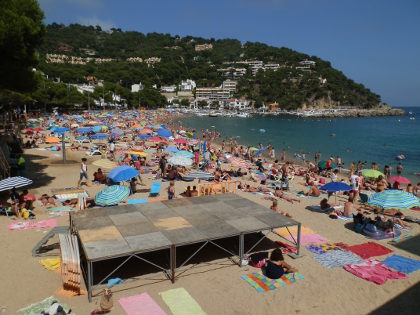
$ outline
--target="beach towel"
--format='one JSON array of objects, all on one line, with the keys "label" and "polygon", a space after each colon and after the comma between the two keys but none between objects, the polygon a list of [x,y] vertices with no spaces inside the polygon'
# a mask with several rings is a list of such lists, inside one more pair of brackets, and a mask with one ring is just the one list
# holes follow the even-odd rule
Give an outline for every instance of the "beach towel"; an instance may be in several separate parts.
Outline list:
[{"label": "beach towel", "polygon": [[35,221],[21,221],[13,222],[8,225],[8,229],[11,230],[19,230],[34,229],[49,228],[53,228],[57,226],[57,220],[55,219],[50,219],[46,220],[42,220],[37,222]]},{"label": "beach towel", "polygon": [[60,206],[58,207],[47,208],[47,211],[51,213],[64,212],[72,211],[76,211],[77,210],[69,206]]},{"label": "beach towel", "polygon": [[167,315],[152,298],[146,292],[141,294],[127,297],[123,297],[118,300],[119,303],[127,315],[147,315],[151,314],[156,315]]},{"label": "beach towel", "polygon": [[397,244],[408,239],[412,237],[412,235],[408,234],[406,235],[402,235],[393,239],[392,240],[388,242],[388,244],[393,245]]},{"label": "beach towel", "polygon": [[148,202],[148,199],[147,198],[144,198],[140,199],[131,199],[127,200],[127,204],[143,204]]},{"label": "beach towel", "polygon": [[278,241],[275,242],[279,245],[279,246],[283,254],[288,253],[297,253],[297,248],[298,247],[294,246]]},{"label": "beach towel", "polygon": [[[296,239],[297,235],[298,227],[296,226],[291,226],[286,228],[286,227],[274,229],[274,232],[283,237],[287,237],[291,235],[293,235]],[[314,234],[315,232],[311,229],[307,227],[303,226],[301,226],[301,235],[306,234]]]},{"label": "beach towel", "polygon": [[286,284],[290,284],[294,283],[298,280],[302,280],[305,278],[299,273],[294,273],[284,274],[281,278],[277,279],[270,279],[266,277],[260,272],[256,272],[254,273],[248,274],[240,277],[244,280],[252,287],[261,293],[276,289],[280,287],[284,287]]},{"label": "beach towel", "polygon": [[345,266],[343,265],[355,264],[363,262],[361,258],[354,254],[353,253],[341,250],[337,250],[335,251],[329,252],[317,255],[314,255],[313,258],[326,267],[330,269],[333,268],[337,268]]},{"label": "beach towel", "polygon": [[161,187],[161,183],[159,182],[153,182],[150,189],[150,196],[153,197],[159,195]]},{"label": "beach towel", "polygon": [[372,257],[385,255],[393,252],[389,249],[377,243],[373,242],[367,242],[369,243],[365,243],[357,245],[347,247],[346,250],[358,255],[360,257],[364,259],[367,259]]},{"label": "beach towel", "polygon": [[[65,304],[60,303],[55,297],[51,296],[40,302],[35,303],[28,306],[17,311],[22,315],[39,315],[50,307],[54,301],[57,301],[63,308],[66,312],[66,314],[69,310],[69,307]],[[75,315],[73,312],[70,314]]]},{"label": "beach towel", "polygon": [[307,245],[306,248],[311,252],[315,254],[323,254],[329,252],[331,252],[337,250],[341,250],[349,245],[340,242],[338,243],[331,243],[313,244]]},{"label": "beach towel", "polygon": [[[304,245],[312,243],[327,243],[328,241],[328,239],[327,239],[322,236],[318,234],[302,234],[300,240],[301,245]],[[294,240],[291,236],[287,236],[286,239],[291,242],[297,242],[297,237],[294,238]]]},{"label": "beach towel", "polygon": [[49,259],[44,259],[40,260],[40,262],[47,270],[51,270],[52,271],[58,269],[61,265],[61,259],[59,258],[47,258]]},{"label": "beach towel", "polygon": [[171,311],[173,315],[204,315],[206,314],[199,305],[184,288],[177,288],[158,293],[167,305]]},{"label": "beach towel", "polygon": [[406,273],[404,274],[409,274],[420,269],[420,261],[408,258],[398,255],[395,254],[391,256],[382,261],[383,264],[399,272]]},{"label": "beach towel", "polygon": [[392,270],[387,266],[376,260],[367,260],[360,263],[345,265],[344,269],[349,272],[360,278],[364,279],[368,281],[373,282],[379,285],[383,284],[389,279],[404,279],[408,276],[400,272],[397,272]]}]

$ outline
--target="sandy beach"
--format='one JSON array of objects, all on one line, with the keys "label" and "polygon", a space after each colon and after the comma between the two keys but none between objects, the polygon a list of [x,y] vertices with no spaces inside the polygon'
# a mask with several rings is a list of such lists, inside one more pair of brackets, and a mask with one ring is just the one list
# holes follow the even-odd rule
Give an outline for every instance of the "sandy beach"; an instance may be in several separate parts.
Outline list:
[{"label": "sandy beach", "polygon": [[[147,292],[167,314],[172,313],[160,297],[159,292],[181,287],[185,288],[207,314],[273,314],[288,313],[311,314],[396,314],[413,314],[420,303],[417,298],[419,291],[420,272],[412,272],[405,280],[389,280],[381,286],[360,279],[341,268],[329,269],[323,266],[312,258],[312,254],[302,246],[302,257],[296,259],[286,258],[287,262],[298,269],[305,279],[270,292],[259,293],[241,279],[241,276],[258,270],[250,266],[239,267],[226,258],[211,259],[211,250],[201,253],[208,261],[180,274],[174,285],[160,273],[153,274],[154,280],[126,280],[124,284],[113,287],[114,305],[111,314],[125,314],[118,302],[119,298]],[[37,230],[11,231],[6,227],[14,220],[3,215],[0,219],[0,232],[2,257],[0,307],[7,314],[12,314],[21,308],[49,297],[54,296],[71,307],[75,314],[88,314],[98,306],[100,296],[93,297],[93,302],[89,303],[86,295],[69,298],[54,294],[62,286],[59,272],[45,270],[39,262],[40,258],[31,257],[31,250],[47,231],[43,229]],[[64,165],[60,163],[61,153],[29,148],[25,153],[27,163],[26,176],[34,179],[34,184],[29,187],[30,192],[38,196],[44,193],[51,194],[52,189],[76,186],[80,167],[78,162],[85,152],[67,151],[67,161],[75,161]],[[353,231],[349,222],[331,219],[325,214],[308,211],[305,207],[319,204],[321,198],[302,198],[300,203],[292,204],[280,199],[279,209],[289,212],[293,218],[333,242],[342,242],[352,245],[368,242],[366,237]],[[396,254],[415,259],[419,259],[420,244],[417,237],[413,237],[418,242],[412,242],[409,251],[387,244],[387,240],[376,241],[392,250]],[[238,191],[240,195],[267,207],[271,206],[271,201],[263,199],[262,195]],[[52,218],[42,206],[36,205],[35,210],[37,221]],[[175,186],[177,198],[183,198],[179,195],[190,183],[177,181]],[[103,189],[105,185],[95,185],[85,188],[91,197]],[[88,173],[90,177],[97,168],[90,164],[98,158],[88,158]],[[291,184],[291,190],[303,190],[297,177]],[[68,216],[57,216],[58,225],[68,225]],[[411,236],[419,235],[420,229],[417,224],[411,224]],[[153,179],[151,175],[142,175],[144,183],[149,188]],[[59,254],[57,248],[45,255],[55,257]],[[167,181],[162,186],[161,195],[166,196]],[[147,193],[136,193],[135,198],[147,197]],[[412,216],[420,217],[418,212],[406,210]],[[271,240],[280,240],[278,236],[270,235]],[[47,244],[58,243],[56,237]],[[343,203],[344,197],[338,197],[339,202]]]}]

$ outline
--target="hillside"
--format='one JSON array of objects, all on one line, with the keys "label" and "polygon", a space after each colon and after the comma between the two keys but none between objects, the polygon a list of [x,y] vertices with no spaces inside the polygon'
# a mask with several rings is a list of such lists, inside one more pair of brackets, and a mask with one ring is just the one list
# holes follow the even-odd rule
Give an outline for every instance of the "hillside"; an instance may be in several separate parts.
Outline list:
[{"label": "hillside", "polygon": [[[92,76],[110,83],[119,85],[126,93],[132,84],[142,82],[146,87],[178,84],[181,80],[192,79],[197,82],[197,87],[210,87],[219,86],[226,77],[235,78],[238,82],[236,97],[245,97],[254,101],[256,106],[276,101],[283,108],[299,108],[303,106],[351,106],[363,108],[371,108],[380,104],[380,96],[372,92],[361,84],[356,83],[331,66],[330,62],[285,48],[278,48],[259,43],[248,42],[242,45],[240,41],[233,39],[207,39],[188,36],[181,38],[175,35],[152,33],[146,34],[116,29],[106,32],[97,27],[74,24],[66,26],[55,23],[47,26],[43,45],[39,49],[40,69],[51,78],[59,76],[62,82],[79,83],[86,82],[88,76]],[[260,65],[251,66],[243,61],[261,61],[262,69],[257,70]]]}]

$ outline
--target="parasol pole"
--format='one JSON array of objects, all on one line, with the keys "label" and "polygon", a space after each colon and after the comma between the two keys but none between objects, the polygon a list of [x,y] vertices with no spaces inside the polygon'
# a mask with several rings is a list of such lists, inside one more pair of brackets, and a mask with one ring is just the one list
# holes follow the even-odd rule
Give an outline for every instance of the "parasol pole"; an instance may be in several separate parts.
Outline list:
[{"label": "parasol pole", "polygon": [[65,132],[63,132],[62,135],[62,151],[63,163],[67,162],[66,161],[66,157],[65,144]]}]

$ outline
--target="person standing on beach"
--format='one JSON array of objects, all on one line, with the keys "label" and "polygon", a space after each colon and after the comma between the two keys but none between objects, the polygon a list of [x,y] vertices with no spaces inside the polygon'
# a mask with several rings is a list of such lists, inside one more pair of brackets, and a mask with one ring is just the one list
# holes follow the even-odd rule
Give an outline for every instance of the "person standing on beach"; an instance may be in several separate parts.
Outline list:
[{"label": "person standing on beach", "polygon": [[[87,166],[86,161],[87,163],[87,159],[86,158],[82,158],[80,166],[80,175],[78,183],[78,186],[80,189],[81,183],[84,177],[88,182]],[[86,184],[88,186],[89,186],[87,181]]]},{"label": "person standing on beach", "polygon": [[174,198],[175,196],[175,188],[174,183],[175,182],[171,181],[169,186],[168,189],[168,200],[170,200]]}]

